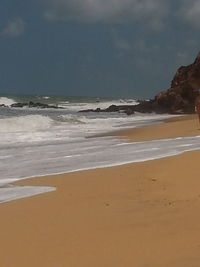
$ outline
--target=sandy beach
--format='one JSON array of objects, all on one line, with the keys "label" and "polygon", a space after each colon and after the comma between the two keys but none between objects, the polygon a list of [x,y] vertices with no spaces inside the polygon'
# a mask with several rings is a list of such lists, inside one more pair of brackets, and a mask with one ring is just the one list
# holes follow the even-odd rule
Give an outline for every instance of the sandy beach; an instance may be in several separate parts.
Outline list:
[{"label": "sandy beach", "polygon": [[[192,151],[176,156],[146,162],[93,170],[84,171],[54,176],[40,177],[23,181],[17,184],[26,185],[39,185],[54,186],[58,189],[53,192],[28,198],[5,203],[0,205],[0,227],[1,231],[0,246],[1,255],[0,266],[5,267],[121,267],[200,267],[200,216],[199,212],[200,204],[200,169],[199,165],[200,151]],[[177,118],[158,125],[141,127],[137,129],[122,131],[116,134],[125,137],[131,141],[138,141],[185,136],[195,136],[200,134],[198,121],[195,115]]]},{"label": "sandy beach", "polygon": [[124,137],[131,141],[146,141],[160,139],[174,138],[181,137],[185,137],[196,136],[200,134],[200,127],[198,119],[196,115],[186,115],[188,116],[173,117],[175,118],[166,119],[165,118],[164,123],[160,123],[156,125],[145,126],[132,129],[127,129],[112,133],[108,133],[104,135],[112,135]]}]

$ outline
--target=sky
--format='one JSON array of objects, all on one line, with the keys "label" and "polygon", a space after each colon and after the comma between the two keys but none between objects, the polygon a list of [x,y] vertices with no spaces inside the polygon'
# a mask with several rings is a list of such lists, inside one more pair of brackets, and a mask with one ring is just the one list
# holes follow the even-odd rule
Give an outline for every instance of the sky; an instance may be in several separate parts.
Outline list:
[{"label": "sky", "polygon": [[170,87],[170,83],[178,67],[192,63],[200,49],[200,0],[75,0],[1,0],[0,7],[0,94],[52,95],[139,98],[151,98],[157,93]]}]

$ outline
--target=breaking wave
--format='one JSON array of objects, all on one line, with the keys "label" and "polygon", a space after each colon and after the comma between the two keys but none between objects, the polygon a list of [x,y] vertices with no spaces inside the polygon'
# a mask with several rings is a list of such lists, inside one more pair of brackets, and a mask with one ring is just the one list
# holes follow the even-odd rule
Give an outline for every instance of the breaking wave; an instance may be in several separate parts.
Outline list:
[{"label": "breaking wave", "polygon": [[16,103],[13,99],[5,97],[0,97],[0,105],[10,106],[15,103]]},{"label": "breaking wave", "polygon": [[67,114],[59,116],[59,121],[71,124],[85,124],[87,120],[85,116],[80,116],[73,114]]},{"label": "breaking wave", "polygon": [[125,100],[119,99],[121,100],[105,101],[87,102],[75,103],[67,101],[63,102],[59,102],[59,107],[65,108],[66,109],[70,111],[76,111],[92,109],[100,108],[101,109],[105,109],[112,105],[135,105],[138,103],[137,101],[133,99],[129,99]]},{"label": "breaking wave", "polygon": [[0,133],[20,132],[30,132],[39,130],[43,130],[47,129],[51,126],[53,121],[50,117],[46,116],[38,115],[29,115],[25,116],[22,116],[6,118],[0,119],[0,125],[1,125],[0,129]]}]

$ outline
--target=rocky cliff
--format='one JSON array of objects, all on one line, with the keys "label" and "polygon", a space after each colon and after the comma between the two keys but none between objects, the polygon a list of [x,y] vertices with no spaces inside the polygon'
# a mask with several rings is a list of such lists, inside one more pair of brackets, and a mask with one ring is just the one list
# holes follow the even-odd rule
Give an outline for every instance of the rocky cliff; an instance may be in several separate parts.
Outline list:
[{"label": "rocky cliff", "polygon": [[194,113],[194,102],[197,95],[197,89],[200,89],[200,52],[196,58],[194,62],[190,65],[186,66],[181,66],[177,71],[171,83],[171,87],[167,90],[163,91],[156,95],[153,101],[155,106],[155,107],[163,109],[163,111],[166,110],[166,112],[175,113]]},{"label": "rocky cliff", "polygon": [[155,98],[148,101],[140,101],[138,105],[132,106],[117,106],[113,105],[108,108],[104,110],[99,109],[93,110],[89,110],[87,111],[102,112],[117,112],[122,111],[130,115],[135,112],[150,113],[148,112],[165,113],[177,114],[190,113],[194,113],[194,105],[195,99],[197,95],[197,89],[200,89],[200,52],[193,63],[187,66],[181,66],[177,71],[171,83],[171,87],[167,90],[161,92],[155,96]]}]

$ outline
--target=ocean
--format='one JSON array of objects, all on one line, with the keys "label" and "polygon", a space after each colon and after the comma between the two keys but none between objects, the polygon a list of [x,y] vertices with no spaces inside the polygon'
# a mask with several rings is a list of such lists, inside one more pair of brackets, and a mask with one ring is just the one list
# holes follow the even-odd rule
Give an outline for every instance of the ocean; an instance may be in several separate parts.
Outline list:
[{"label": "ocean", "polygon": [[[123,113],[98,113],[90,112],[80,113],[79,110],[102,108],[106,108],[112,105],[133,105],[138,103],[135,99],[115,99],[76,97],[31,96],[0,96],[0,105],[5,105],[8,107],[0,107],[0,202],[4,202],[37,194],[48,192],[57,189],[48,187],[24,186],[13,186],[12,183],[21,179],[52,174],[56,174],[103,167],[119,165],[134,162],[139,162],[178,154],[186,151],[200,148],[200,136],[189,138],[181,138],[143,142],[136,142],[130,143],[120,138],[110,136],[108,137],[93,137],[98,134],[115,131],[126,128],[132,128],[140,126],[159,122],[166,118],[171,117],[171,115],[145,114],[136,113],[130,117]],[[25,107],[21,108],[11,108],[10,105],[17,102],[39,102],[51,105],[56,105],[61,108],[56,109],[50,108],[46,109]]]}]

